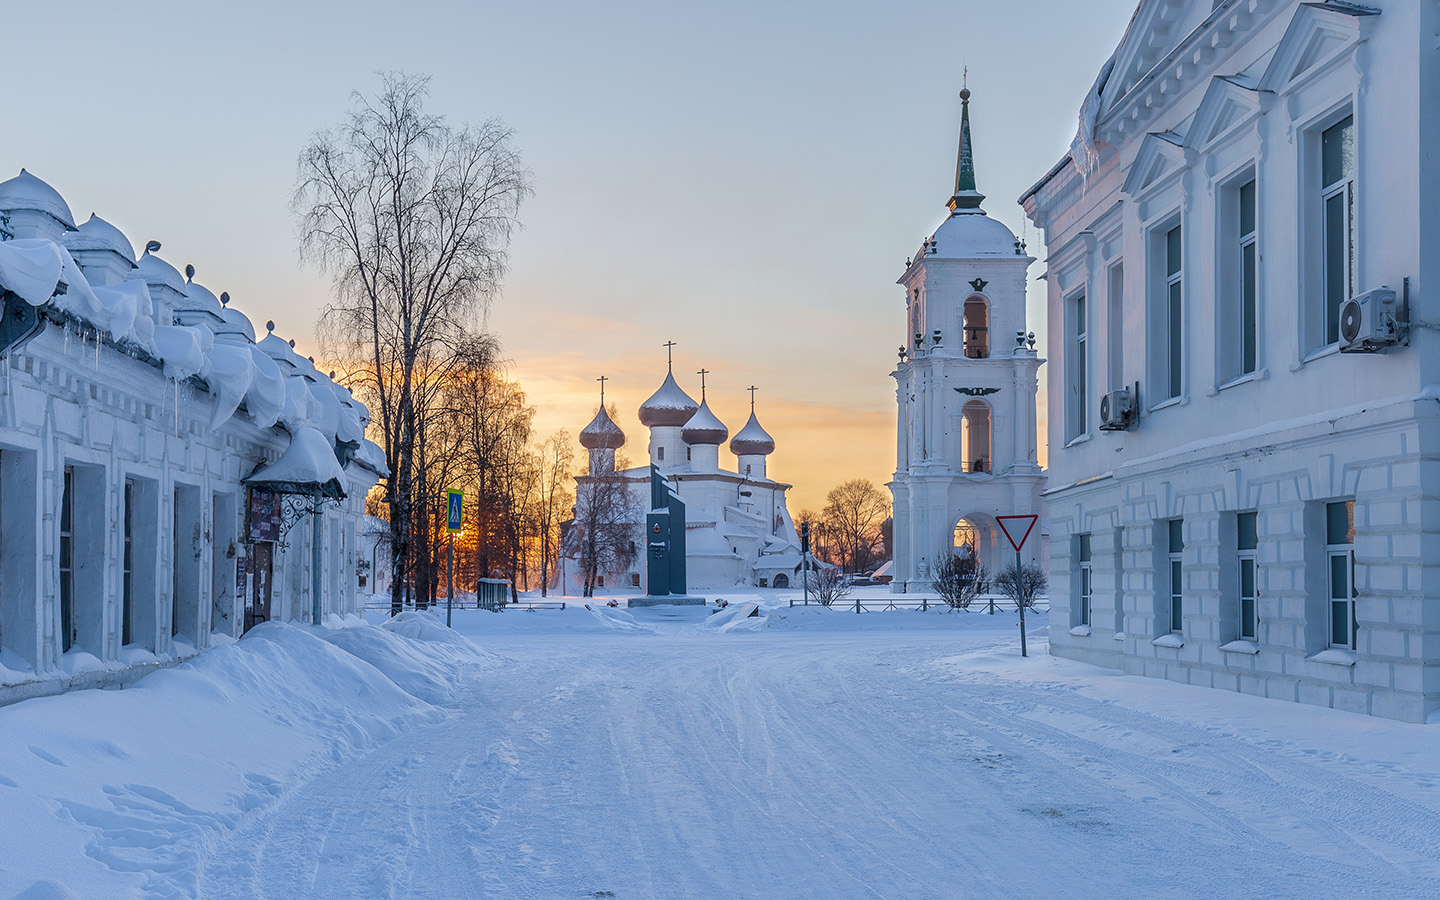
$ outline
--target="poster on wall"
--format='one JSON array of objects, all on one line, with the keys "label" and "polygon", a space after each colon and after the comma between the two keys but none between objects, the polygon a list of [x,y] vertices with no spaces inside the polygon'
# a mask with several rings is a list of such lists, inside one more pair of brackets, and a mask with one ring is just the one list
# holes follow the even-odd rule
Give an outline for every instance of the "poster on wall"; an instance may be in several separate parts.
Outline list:
[{"label": "poster on wall", "polygon": [[251,488],[247,508],[247,542],[267,541],[274,542],[279,541],[281,532],[281,495],[275,492],[258,488]]}]

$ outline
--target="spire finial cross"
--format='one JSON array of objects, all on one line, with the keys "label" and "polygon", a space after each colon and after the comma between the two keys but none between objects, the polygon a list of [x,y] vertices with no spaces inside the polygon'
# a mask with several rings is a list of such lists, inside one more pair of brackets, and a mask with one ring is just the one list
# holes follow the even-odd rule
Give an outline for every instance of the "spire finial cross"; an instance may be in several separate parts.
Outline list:
[{"label": "spire finial cross", "polygon": [[710,373],[710,370],[703,368],[696,373],[701,376],[702,388],[702,404],[705,400],[705,393],[706,389],[705,376]]},{"label": "spire finial cross", "polygon": [[605,382],[609,380],[608,376],[601,375],[600,377],[596,379],[600,384],[600,399],[601,409],[604,410],[604,400]]},{"label": "spire finial cross", "polygon": [[672,340],[664,344],[667,350],[667,371],[673,371],[673,348],[677,344]]},{"label": "spire finial cross", "polygon": [[751,396],[750,398],[751,404],[751,412],[754,413],[755,405],[755,394],[758,389],[756,386],[752,385],[747,389]]}]

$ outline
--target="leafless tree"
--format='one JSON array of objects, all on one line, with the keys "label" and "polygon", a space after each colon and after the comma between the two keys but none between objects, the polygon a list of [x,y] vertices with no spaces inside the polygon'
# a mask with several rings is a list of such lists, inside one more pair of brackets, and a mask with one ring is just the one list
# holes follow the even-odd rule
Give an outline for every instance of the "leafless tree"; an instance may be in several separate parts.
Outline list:
[{"label": "leafless tree", "polygon": [[1041,566],[1026,563],[1020,567],[1018,574],[1016,564],[1011,564],[1001,570],[994,580],[993,584],[996,590],[1016,604],[1017,608],[1022,605],[1027,608],[1034,608],[1036,598],[1048,589],[1048,576]]},{"label": "leafless tree", "polygon": [[572,527],[581,529],[578,541],[580,563],[584,574],[583,596],[592,597],[599,576],[606,572],[619,572],[627,568],[636,558],[643,535],[644,511],[622,472],[623,463],[617,462],[617,471],[594,473],[577,478],[577,502]]},{"label": "leafless tree", "polygon": [[536,450],[537,466],[539,476],[535,519],[535,535],[540,557],[541,596],[548,596],[548,582],[558,554],[560,539],[560,522],[573,504],[573,496],[568,488],[573,460],[573,449],[569,433],[562,429],[550,437]]},{"label": "leafless tree", "polygon": [[320,328],[335,357],[357,363],[347,379],[371,404],[390,472],[386,485],[395,569],[391,609],[398,612],[411,566],[412,527],[415,509],[416,444],[426,416],[418,395],[419,382],[444,365],[463,336],[478,325],[507,268],[507,250],[522,201],[532,193],[532,179],[512,145],[512,131],[497,120],[458,127],[425,110],[429,79],[389,72],[375,98],[354,94],[350,113],[337,127],[317,133],[300,155],[292,207],[298,219],[301,257],[334,277],[334,297],[322,314]]},{"label": "leafless tree", "polygon": [[968,609],[975,599],[989,589],[989,576],[978,561],[952,555],[933,570],[931,586],[952,609]]},{"label": "leafless tree", "polygon": [[822,605],[829,606],[850,596],[853,592],[853,587],[846,575],[838,568],[830,566],[818,566],[809,572],[811,592]]},{"label": "leafless tree", "polygon": [[877,551],[881,544],[881,526],[890,513],[889,499],[867,479],[854,479],[845,482],[828,493],[826,505],[821,514],[821,519],[832,540],[838,556],[837,562],[848,572],[858,572],[868,568],[875,560]]}]

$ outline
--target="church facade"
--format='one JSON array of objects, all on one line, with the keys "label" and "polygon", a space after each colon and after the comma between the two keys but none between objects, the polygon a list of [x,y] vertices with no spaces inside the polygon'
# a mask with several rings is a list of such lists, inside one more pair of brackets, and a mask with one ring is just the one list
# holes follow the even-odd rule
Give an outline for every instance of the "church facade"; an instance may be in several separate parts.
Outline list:
[{"label": "church facade", "polygon": [[1440,308],[1426,290],[1439,282],[1440,172],[1433,159],[1440,122],[1431,112],[1440,87],[1440,3],[1415,0],[1316,3],[1297,0],[1144,0],[1081,110],[1081,130],[1070,153],[1020,199],[1047,244],[1049,356],[1058,362],[1050,383],[1051,652],[1132,673],[1419,722],[1440,709],[1440,422]]},{"label": "church facade", "polygon": [[[646,465],[616,470],[616,453],[625,445],[625,436],[605,407],[602,393],[600,411],[578,436],[589,457],[587,473],[577,477],[576,518],[568,524],[554,586],[563,594],[582,594],[587,564],[586,530],[606,529],[606,542],[631,545],[629,552],[592,552],[599,564],[597,589],[644,593],[648,589],[645,554],[644,515],[650,511],[651,465],[657,468],[685,503],[686,525],[684,537],[688,591],[693,594],[739,586],[789,588],[799,585],[801,559],[798,536],[785,502],[790,485],[768,478],[767,459],[776,446],[755,415],[753,387],[749,420],[728,444],[736,463],[734,470],[721,467],[720,451],[730,432],[710,408],[702,386],[702,400],[697,404],[678,384],[671,369],[656,392],[638,409],[640,422],[649,430]],[[624,496],[618,503],[604,498],[614,491]]]},{"label": "church facade", "polygon": [[[1041,364],[1025,319],[1026,276],[1032,259],[1014,233],[979,208],[984,198],[976,189],[969,120],[969,91],[964,89],[956,187],[948,203],[949,216],[921,246],[898,282],[905,290],[906,328],[895,371],[897,408],[896,471],[889,485],[892,495],[894,563],[891,592],[932,592],[932,574],[952,555],[977,564],[993,575],[1016,560],[995,519],[1005,515],[1040,515],[1045,474],[1038,465],[1036,423],[1037,372]],[[1037,526],[1023,547],[1025,563],[1036,564],[1043,558],[1042,527]]]}]

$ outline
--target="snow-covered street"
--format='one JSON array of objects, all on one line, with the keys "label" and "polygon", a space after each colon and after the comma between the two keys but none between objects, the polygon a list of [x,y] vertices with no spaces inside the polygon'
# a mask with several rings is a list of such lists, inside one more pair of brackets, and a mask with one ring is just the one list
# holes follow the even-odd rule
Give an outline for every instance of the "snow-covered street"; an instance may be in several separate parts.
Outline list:
[{"label": "snow-covered street", "polygon": [[[47,698],[0,710],[0,731],[25,723],[29,737],[0,746],[0,826],[10,847],[27,848],[32,833],[60,833],[81,855],[51,844],[46,857],[0,855],[0,897],[414,898],[911,898],[1422,897],[1440,880],[1440,730],[1110,674],[1046,656],[1041,617],[1028,660],[1020,660],[1013,617],[970,614],[869,613],[777,608],[723,628],[706,622],[707,609],[585,610],[459,614],[456,627],[489,652],[466,657],[453,647],[361,627],[330,639],[357,670],[371,664],[446,711],[441,717],[396,692],[381,705],[394,726],[382,734],[343,716],[328,724],[285,708],[325,745],[287,763],[273,746],[256,760],[214,758],[214,772],[169,772],[130,737],[115,736],[100,783],[36,781],[70,761],[46,745],[45,729],[75,731],[63,712],[90,698],[129,700],[147,689]],[[213,693],[244,691],[181,666],[170,682],[205,677]],[[242,774],[250,790],[221,790]]]}]

